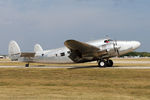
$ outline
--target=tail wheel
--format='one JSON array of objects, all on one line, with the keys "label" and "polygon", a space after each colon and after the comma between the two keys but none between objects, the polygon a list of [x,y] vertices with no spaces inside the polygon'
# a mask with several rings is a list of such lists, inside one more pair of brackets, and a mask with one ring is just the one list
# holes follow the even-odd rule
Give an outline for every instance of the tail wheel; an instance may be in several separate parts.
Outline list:
[{"label": "tail wheel", "polygon": [[106,67],[107,65],[106,61],[105,60],[102,60],[98,61],[99,68],[100,67]]},{"label": "tail wheel", "polygon": [[24,65],[26,66],[24,67],[29,67],[29,63]]}]

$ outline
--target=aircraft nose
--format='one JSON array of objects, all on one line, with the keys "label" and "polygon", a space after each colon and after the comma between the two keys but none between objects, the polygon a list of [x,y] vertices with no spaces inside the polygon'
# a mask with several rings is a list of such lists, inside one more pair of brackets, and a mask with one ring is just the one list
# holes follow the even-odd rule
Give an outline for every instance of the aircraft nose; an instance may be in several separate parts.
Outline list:
[{"label": "aircraft nose", "polygon": [[133,49],[137,49],[138,48],[142,45],[141,44],[139,41],[132,41],[133,45]]}]

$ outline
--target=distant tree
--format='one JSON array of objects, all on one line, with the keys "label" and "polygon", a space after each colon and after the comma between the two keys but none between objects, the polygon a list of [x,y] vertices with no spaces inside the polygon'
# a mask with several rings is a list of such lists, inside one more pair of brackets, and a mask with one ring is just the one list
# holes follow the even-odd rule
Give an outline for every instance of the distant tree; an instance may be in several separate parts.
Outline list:
[{"label": "distant tree", "polygon": [[148,52],[131,52],[129,53],[128,53],[124,55],[123,55],[120,57],[127,56],[135,56],[146,57],[150,57],[150,53]]}]

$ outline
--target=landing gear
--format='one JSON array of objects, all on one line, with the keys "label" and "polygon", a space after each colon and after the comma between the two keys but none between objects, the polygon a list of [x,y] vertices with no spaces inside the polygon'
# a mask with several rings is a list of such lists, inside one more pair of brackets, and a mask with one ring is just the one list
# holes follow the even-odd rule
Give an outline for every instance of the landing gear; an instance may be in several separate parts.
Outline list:
[{"label": "landing gear", "polygon": [[99,60],[98,62],[98,66],[101,67],[106,67],[107,65],[106,66],[106,61],[104,60]]},{"label": "landing gear", "polygon": [[109,60],[98,60],[98,66],[101,67],[112,67],[113,65],[113,61],[108,59]]},{"label": "landing gear", "polygon": [[24,67],[29,67],[29,63],[24,65],[26,66]]},{"label": "landing gear", "polygon": [[113,61],[111,60],[107,60],[107,63],[108,67],[112,67],[113,65]]}]

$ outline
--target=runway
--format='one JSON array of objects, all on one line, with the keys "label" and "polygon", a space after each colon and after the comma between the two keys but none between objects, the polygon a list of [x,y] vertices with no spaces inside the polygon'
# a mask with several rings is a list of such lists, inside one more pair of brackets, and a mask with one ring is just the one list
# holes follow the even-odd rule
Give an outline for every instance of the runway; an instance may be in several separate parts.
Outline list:
[{"label": "runway", "polygon": [[[92,68],[101,69],[100,67],[92,66],[87,66],[89,67],[85,66],[79,66],[81,67],[73,66],[32,66],[28,67],[20,66],[0,66],[0,68],[61,68],[74,69],[81,69]],[[150,66],[146,67],[142,66],[134,66],[136,67],[130,66],[126,66],[122,67],[106,67],[102,68],[102,69],[145,69],[150,69]]]}]

